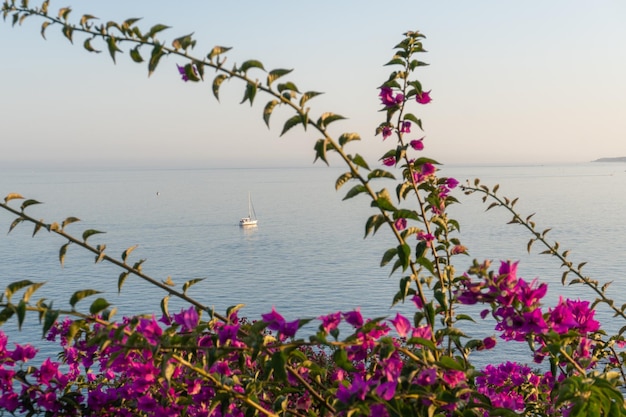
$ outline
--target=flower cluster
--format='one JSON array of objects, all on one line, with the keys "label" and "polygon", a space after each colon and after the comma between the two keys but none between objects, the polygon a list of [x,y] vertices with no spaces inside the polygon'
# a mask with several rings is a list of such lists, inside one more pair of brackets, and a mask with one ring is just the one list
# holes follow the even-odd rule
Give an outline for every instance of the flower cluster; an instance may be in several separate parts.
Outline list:
[{"label": "flower cluster", "polygon": [[474,281],[468,274],[463,281],[463,287],[457,295],[457,300],[463,304],[489,304],[491,308],[482,311],[481,316],[485,317],[490,311],[497,321],[495,329],[499,332],[502,339],[517,341],[533,341],[539,345],[534,359],[539,363],[548,355],[547,338],[576,334],[576,339],[572,343],[576,347],[571,355],[589,367],[593,364],[592,358],[594,343],[592,335],[600,329],[600,323],[594,319],[595,312],[587,301],[565,299],[561,298],[557,306],[543,312],[541,302],[547,291],[547,284],[539,283],[536,279],[530,282],[517,277],[517,262],[501,262],[497,275],[483,275],[482,280]]}]

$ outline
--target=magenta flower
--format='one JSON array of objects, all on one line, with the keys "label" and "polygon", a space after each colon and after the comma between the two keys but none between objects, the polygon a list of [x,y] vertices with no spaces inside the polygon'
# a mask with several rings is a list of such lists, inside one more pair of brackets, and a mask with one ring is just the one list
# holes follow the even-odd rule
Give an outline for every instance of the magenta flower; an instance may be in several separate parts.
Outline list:
[{"label": "magenta flower", "polygon": [[423,232],[418,232],[417,235],[417,239],[426,242],[428,247],[430,247],[431,243],[434,239],[434,237],[432,234]]},{"label": "magenta flower", "polygon": [[437,373],[436,369],[432,368],[424,368],[418,375],[417,380],[417,384],[425,386],[429,386],[435,384],[437,380]]},{"label": "magenta flower", "polygon": [[496,344],[496,339],[493,337],[488,337],[483,339],[483,347],[488,350],[493,348]]},{"label": "magenta flower", "polygon": [[400,337],[405,337],[412,328],[410,321],[405,317],[398,313],[394,319],[390,320],[396,329]]},{"label": "magenta flower", "polygon": [[[177,67],[182,80],[186,82],[189,81],[189,77],[187,76],[186,71],[184,66],[179,66],[177,63]],[[197,71],[195,67],[196,66],[192,66],[193,73],[196,75],[197,75]]]},{"label": "magenta flower", "polygon": [[387,139],[390,135],[391,136],[393,131],[391,127],[389,126],[384,126],[382,129],[383,140]]},{"label": "magenta flower", "polygon": [[421,299],[418,294],[415,294],[411,299],[415,305],[418,309],[422,309],[423,307],[423,303]]},{"label": "magenta flower", "polygon": [[184,332],[183,333],[192,331],[198,324],[199,318],[196,308],[192,306],[187,310],[181,310],[181,313],[173,315],[174,322],[181,326],[180,332]]},{"label": "magenta flower", "polygon": [[401,93],[399,93],[394,97],[392,88],[385,86],[386,87],[381,87],[379,95],[382,104],[386,107],[392,107],[401,103],[404,101],[404,95]]},{"label": "magenta flower", "polygon": [[333,330],[336,329],[341,322],[341,313],[337,312],[328,315],[319,317],[322,322],[321,327],[326,333],[328,333]]},{"label": "magenta flower", "polygon": [[397,385],[397,381],[388,381],[390,382],[385,382],[381,384],[376,388],[376,392],[380,397],[386,401],[390,401],[394,396],[396,391]]},{"label": "magenta flower", "polygon": [[410,145],[414,150],[421,151],[424,149],[424,145],[423,141],[424,138],[419,139],[410,141]]},{"label": "magenta flower", "polygon": [[396,160],[395,157],[391,156],[392,157],[387,157],[383,159],[383,164],[386,166],[393,166],[396,164]]},{"label": "magenta flower", "polygon": [[442,378],[446,384],[448,384],[453,389],[466,380],[466,376],[464,372],[450,369],[445,371]]},{"label": "magenta flower", "polygon": [[358,308],[354,310],[349,312],[343,313],[343,315],[347,322],[356,328],[363,326],[364,321],[362,316],[360,312],[360,308]]},{"label": "magenta flower", "polygon": [[432,100],[432,98],[430,96],[430,91],[426,92],[422,92],[417,94],[416,97],[416,101],[420,104],[427,104],[431,102]]},{"label": "magenta flower", "polygon": [[296,333],[299,328],[299,320],[297,319],[291,322],[284,322],[280,327],[278,330],[281,334],[282,336],[291,337],[295,336]]},{"label": "magenta flower", "polygon": [[262,320],[268,324],[268,328],[272,330],[279,330],[280,326],[285,323],[285,319],[276,310],[274,305],[271,312],[266,314],[262,314]]},{"label": "magenta flower", "polygon": [[423,325],[425,326],[421,326],[414,328],[411,337],[416,338],[420,338],[429,340],[432,339],[433,334],[431,328],[427,325]]},{"label": "magenta flower", "polygon": [[20,345],[16,344],[16,348],[10,355],[11,359],[16,362],[20,361],[25,363],[29,360],[35,358],[37,351],[32,345],[28,344],[24,345]]},{"label": "magenta flower", "polygon": [[146,340],[153,345],[157,345],[159,342],[162,335],[162,330],[153,315],[151,319],[141,318],[136,328],[137,332],[143,335]]},{"label": "magenta flower", "polygon": [[396,104],[393,95],[393,90],[389,87],[382,87],[380,90],[379,96],[381,100],[382,104],[388,107],[392,106]]},{"label": "magenta flower", "polygon": [[450,177],[446,179],[446,185],[449,189],[453,189],[457,187],[459,183],[459,181],[454,178]]},{"label": "magenta flower", "polygon": [[402,122],[401,133],[410,133],[411,131],[411,122],[409,121],[404,121]]},{"label": "magenta flower", "polygon": [[407,220],[404,218],[398,218],[394,223],[396,230],[401,231],[407,228]]}]

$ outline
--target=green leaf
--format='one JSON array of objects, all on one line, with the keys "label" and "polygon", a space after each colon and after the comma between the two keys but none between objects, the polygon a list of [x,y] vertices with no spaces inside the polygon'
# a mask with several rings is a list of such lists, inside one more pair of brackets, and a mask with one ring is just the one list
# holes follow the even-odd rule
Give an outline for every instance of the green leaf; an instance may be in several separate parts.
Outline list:
[{"label": "green leaf", "polygon": [[344,349],[337,349],[333,354],[333,360],[336,365],[343,369],[347,371],[352,371],[355,369],[352,363],[348,358],[347,353]]},{"label": "green leaf", "polygon": [[19,224],[25,220],[22,218],[16,218],[11,224],[8,233],[9,233]]},{"label": "green leaf", "polygon": [[9,305],[2,310],[0,312],[0,325],[4,323],[9,319],[15,314],[15,309],[13,305]]},{"label": "green leaf", "polygon": [[327,157],[326,156],[327,150],[332,149],[332,147],[329,140],[325,138],[322,138],[317,140],[314,146],[314,150],[316,151],[314,162],[320,159],[328,165]]},{"label": "green leaf", "polygon": [[352,172],[347,172],[343,174],[336,180],[335,186],[335,190],[339,190],[345,183],[354,178]]},{"label": "green leaf", "polygon": [[387,189],[384,189],[376,193],[376,199],[372,201],[371,206],[374,207],[378,207],[383,210],[390,211],[395,211],[396,209],[392,203],[391,198]]},{"label": "green leaf", "polygon": [[42,203],[38,201],[33,199],[28,199],[21,204],[20,208],[22,212],[29,206],[39,204],[41,204]]},{"label": "green leaf", "polygon": [[168,295],[162,299],[160,304],[162,313],[163,313],[163,316],[168,318],[170,317],[169,312],[168,306],[169,304],[169,300],[170,296]]},{"label": "green leaf", "polygon": [[296,114],[287,120],[284,125],[281,133],[280,136],[282,136],[293,127],[299,124],[303,124],[303,118],[300,114]]},{"label": "green leaf", "polygon": [[135,246],[130,247],[123,252],[121,256],[123,262],[126,263],[126,260],[131,253],[139,246],[137,245],[133,245]]},{"label": "green leaf", "polygon": [[116,63],[116,59],[115,56],[117,52],[122,52],[122,50],[117,46],[117,42],[116,38],[110,36],[107,40],[107,44],[110,55],[114,63]]},{"label": "green leaf", "polygon": [[360,141],[361,139],[360,135],[356,133],[344,133],[339,137],[338,141],[340,146],[342,147],[349,142],[354,141]]},{"label": "green leaf", "polygon": [[52,23],[49,21],[44,21],[42,24],[40,33],[43,38],[46,39],[45,34],[45,32],[46,28]]},{"label": "green leaf", "polygon": [[275,106],[279,104],[279,100],[270,100],[266,105],[263,112],[263,119],[268,128],[269,128],[269,121],[272,113],[275,107]]},{"label": "green leaf", "polygon": [[292,91],[298,93],[299,93],[297,86],[292,82],[288,82],[284,83],[278,84],[277,89],[279,93],[281,93],[285,91]]},{"label": "green leaf", "polygon": [[249,69],[254,68],[258,68],[264,71],[265,71],[263,65],[260,61],[256,60],[250,60],[243,62],[239,69],[237,70],[240,72],[246,73]]},{"label": "green leaf", "polygon": [[155,71],[158,64],[163,55],[166,55],[163,51],[163,45],[159,44],[158,44],[154,46],[152,50],[151,55],[148,66],[149,74],[149,76]]},{"label": "green leaf", "polygon": [[72,223],[74,223],[79,221],[81,220],[75,217],[68,217],[62,222],[61,227],[62,230],[68,225]]},{"label": "green leaf", "polygon": [[368,174],[368,179],[370,180],[374,178],[386,178],[395,179],[395,176],[391,173],[385,170],[379,169],[375,169]]},{"label": "green leaf", "polygon": [[422,130],[422,123],[420,119],[419,119],[414,115],[410,113],[406,113],[404,116],[404,120],[412,121],[413,122]]},{"label": "green leaf", "polygon": [[317,124],[323,129],[324,129],[331,123],[335,121],[345,119],[343,116],[329,112],[326,112],[322,114],[318,120]]},{"label": "green leaf", "polygon": [[87,229],[89,230],[85,230],[82,235],[83,240],[86,244],[88,238],[92,235],[106,233],[104,232],[93,229]]},{"label": "green leaf", "polygon": [[280,382],[287,382],[287,375],[285,366],[286,362],[285,354],[281,349],[272,355],[271,361],[271,365],[274,375],[274,379]]},{"label": "green leaf", "polygon": [[212,86],[212,90],[215,97],[219,102],[219,91],[220,87],[224,80],[225,80],[229,77],[225,74],[218,74],[213,81]]},{"label": "green leaf", "polygon": [[74,309],[76,304],[83,299],[87,297],[92,295],[101,293],[102,292],[95,290],[91,289],[87,289],[85,290],[81,290],[74,292],[74,293],[70,299],[70,304],[72,308],[73,309]]},{"label": "green leaf", "polygon": [[389,248],[384,254],[381,261],[380,266],[382,267],[388,264],[398,253],[398,248]]},{"label": "green leaf", "polygon": [[98,298],[91,304],[90,308],[90,312],[92,315],[96,315],[110,306],[110,303],[103,298]]},{"label": "green leaf", "polygon": [[300,107],[304,107],[305,103],[312,98],[313,98],[324,93],[312,91],[308,91],[303,94],[300,99]]},{"label": "green leaf", "polygon": [[367,170],[371,170],[370,169],[368,165],[361,155],[357,154],[353,155],[355,156],[349,156],[349,158],[352,162],[361,167]]},{"label": "green leaf", "polygon": [[44,316],[43,333],[42,337],[45,337],[49,331],[56,321],[60,313],[58,310],[52,310],[52,303],[49,308],[46,312]]},{"label": "green leaf", "polygon": [[279,78],[293,71],[292,69],[276,69],[269,72],[267,78],[267,86],[270,87],[273,82]]},{"label": "green leaf", "polygon": [[121,293],[122,286],[129,275],[129,272],[122,272],[119,277],[118,280],[118,293]]},{"label": "green leaf", "polygon": [[144,61],[141,55],[140,54],[139,49],[140,45],[136,46],[136,47],[131,49],[129,53],[132,60],[137,63],[140,63]]},{"label": "green leaf", "polygon": [[231,306],[227,308],[226,312],[226,316],[229,318],[234,313],[238,311],[242,308],[245,307],[245,304],[236,304],[238,305]]},{"label": "green leaf", "polygon": [[23,324],[26,312],[26,304],[24,300],[20,300],[15,310],[17,315],[18,323],[18,330],[22,331],[21,330]]},{"label": "green leaf", "polygon": [[250,105],[252,106],[255,97],[257,92],[257,85],[253,83],[249,82],[246,85],[244,96],[240,104],[242,104],[246,101],[250,100]]},{"label": "green leaf", "polygon": [[381,225],[385,223],[385,217],[381,214],[377,214],[373,215],[367,220],[365,228],[365,237],[366,237],[371,233],[375,234],[378,229],[379,229]]},{"label": "green leaf", "polygon": [[83,44],[84,48],[85,49],[90,52],[99,53],[102,51],[98,50],[97,50],[91,46],[91,42],[93,38],[86,38]]},{"label": "green leaf", "polygon": [[32,281],[28,280],[22,280],[20,281],[14,282],[8,285],[5,290],[4,293],[7,299],[9,302],[11,298],[15,292],[34,284]]},{"label": "green leaf", "polygon": [[403,269],[404,272],[408,267],[410,263],[411,257],[411,250],[408,244],[406,243],[402,243],[404,244],[398,246],[397,249],[397,253]]},{"label": "green leaf", "polygon": [[64,261],[67,250],[68,247],[71,242],[68,242],[61,246],[59,253],[59,260],[62,268],[64,265]]},{"label": "green leaf", "polygon": [[193,285],[204,280],[204,278],[197,278],[188,281],[184,283],[182,288],[183,290],[183,294],[187,295],[186,294],[187,290]]},{"label": "green leaf", "polygon": [[186,51],[189,48],[193,49],[194,45],[195,47],[196,41],[192,38],[193,33],[177,38],[172,41],[172,46],[175,50],[182,49]]},{"label": "green leaf", "polygon": [[153,26],[152,26],[148,33],[146,34],[146,38],[150,37],[153,38],[158,33],[162,31],[170,28],[171,27],[161,24],[157,24]]},{"label": "green leaf", "polygon": [[231,47],[215,46],[212,50],[207,56],[210,61],[212,61],[214,57],[218,56],[232,49]]},{"label": "green leaf", "polygon": [[33,283],[32,285],[28,286],[23,295],[22,299],[25,303],[29,303],[30,298],[35,291],[45,284],[45,282],[42,282],[38,283]]},{"label": "green leaf", "polygon": [[344,200],[350,199],[351,198],[357,195],[362,193],[367,192],[367,188],[364,186],[359,184],[350,189],[343,199]]}]

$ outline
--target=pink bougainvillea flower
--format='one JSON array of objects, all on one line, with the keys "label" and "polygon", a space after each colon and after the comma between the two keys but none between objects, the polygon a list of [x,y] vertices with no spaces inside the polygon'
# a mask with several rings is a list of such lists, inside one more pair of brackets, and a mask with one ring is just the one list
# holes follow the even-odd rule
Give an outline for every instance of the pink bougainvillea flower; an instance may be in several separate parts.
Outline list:
[{"label": "pink bougainvillea flower", "polygon": [[276,311],[275,306],[273,306],[271,312],[266,314],[262,314],[262,320],[268,324],[268,329],[277,331],[284,325],[285,321],[282,315],[281,315]]},{"label": "pink bougainvillea flower", "polygon": [[299,327],[299,320],[297,319],[291,322],[284,322],[280,327],[278,330],[283,336],[291,337],[295,336],[296,333]]},{"label": "pink bougainvillea flower", "polygon": [[396,160],[395,157],[391,156],[391,157],[384,158],[383,161],[382,161],[385,166],[393,166],[396,164]]},{"label": "pink bougainvillea flower", "polygon": [[457,187],[459,183],[459,181],[454,178],[450,177],[446,179],[446,185],[449,189],[453,189]]},{"label": "pink bougainvillea flower", "polygon": [[390,382],[385,382],[381,384],[376,388],[376,392],[380,397],[386,401],[390,401],[394,396],[396,391],[397,385],[397,381],[388,381]]},{"label": "pink bougainvillea flower", "polygon": [[147,341],[153,345],[157,345],[159,342],[162,335],[162,329],[158,324],[153,314],[151,319],[142,318],[137,326],[136,331],[144,336]]},{"label": "pink bougainvillea flower", "polygon": [[356,328],[363,326],[364,321],[362,316],[360,312],[360,308],[358,308],[352,311],[343,313],[343,316],[349,324]]},{"label": "pink bougainvillea flower", "polygon": [[407,220],[404,218],[398,218],[394,223],[396,230],[400,231],[404,230],[407,226]]},{"label": "pink bougainvillea flower", "polygon": [[434,240],[434,236],[432,234],[423,232],[418,232],[417,235],[417,239],[426,242],[428,247],[430,247],[431,242]]},{"label": "pink bougainvillea flower", "polygon": [[384,86],[386,87],[381,87],[380,91],[379,96],[381,100],[382,104],[388,107],[395,105],[395,100],[393,96],[393,90],[389,87]]},{"label": "pink bougainvillea flower", "polygon": [[192,331],[198,324],[199,320],[198,312],[194,306],[191,306],[188,310],[183,310],[178,314],[173,315],[174,322],[181,326],[180,332],[184,332],[183,333]]},{"label": "pink bougainvillea flower", "polygon": [[424,145],[423,140],[425,138],[421,138],[419,139],[410,141],[410,145],[414,150],[421,151],[424,149]]},{"label": "pink bougainvillea flower", "polygon": [[390,135],[391,136],[393,131],[391,127],[389,126],[384,126],[382,129],[383,140],[387,139]]},{"label": "pink bougainvillea flower", "polygon": [[496,340],[495,337],[488,337],[483,339],[483,347],[488,350],[493,348],[496,344]]},{"label": "pink bougainvillea flower", "polygon": [[422,92],[417,94],[416,97],[416,101],[420,104],[427,104],[431,102],[432,100],[431,96],[430,98],[430,91],[427,92]]},{"label": "pink bougainvillea flower", "polygon": [[404,121],[402,122],[401,133],[410,133],[411,131],[411,122],[409,121]]},{"label": "pink bougainvillea flower", "polygon": [[423,308],[423,304],[422,300],[418,294],[415,294],[411,299],[415,305],[418,309],[422,309]]},{"label": "pink bougainvillea flower", "polygon": [[341,312],[337,312],[328,315],[319,317],[322,322],[321,327],[326,333],[328,333],[333,330],[336,329],[341,322]]},{"label": "pink bougainvillea flower", "polygon": [[397,313],[395,318],[390,320],[396,329],[400,337],[405,337],[412,328],[410,321],[399,313]]},{"label": "pink bougainvillea flower", "polygon": [[417,382],[419,385],[428,386],[435,384],[437,380],[437,373],[436,369],[432,368],[425,368],[418,374],[417,378]]}]

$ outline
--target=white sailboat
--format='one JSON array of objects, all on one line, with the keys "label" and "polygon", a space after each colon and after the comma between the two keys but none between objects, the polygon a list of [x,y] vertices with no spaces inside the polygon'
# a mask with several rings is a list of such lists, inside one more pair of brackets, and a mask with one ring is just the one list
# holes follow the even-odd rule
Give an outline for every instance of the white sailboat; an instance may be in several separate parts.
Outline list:
[{"label": "white sailboat", "polygon": [[257,226],[258,221],[256,217],[256,212],[255,214],[254,208],[252,204],[250,193],[249,192],[248,199],[248,216],[246,217],[241,218],[239,224],[242,227],[246,227]]}]

